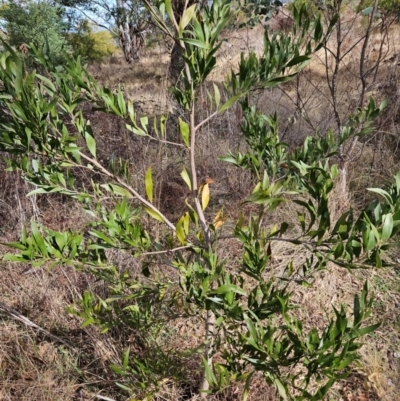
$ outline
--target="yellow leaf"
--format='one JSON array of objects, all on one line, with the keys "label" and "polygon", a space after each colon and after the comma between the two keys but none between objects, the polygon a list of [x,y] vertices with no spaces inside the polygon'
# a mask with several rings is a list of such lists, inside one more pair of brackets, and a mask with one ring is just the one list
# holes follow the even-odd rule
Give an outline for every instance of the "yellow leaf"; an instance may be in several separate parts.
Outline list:
[{"label": "yellow leaf", "polygon": [[186,212],[184,216],[183,225],[186,236],[187,235],[189,234],[189,227],[190,217],[188,212]]},{"label": "yellow leaf", "polygon": [[153,190],[152,173],[152,169],[153,168],[149,167],[145,175],[145,187],[147,196],[150,202],[154,201],[153,200]]},{"label": "yellow leaf", "polygon": [[226,219],[224,216],[223,211],[223,209],[221,209],[217,214],[215,218],[214,219],[213,224],[215,229],[217,229],[221,227],[224,223]]},{"label": "yellow leaf", "polygon": [[202,209],[205,210],[209,202],[210,198],[209,184],[205,184],[203,187],[202,194]]},{"label": "yellow leaf", "polygon": [[160,214],[154,210],[148,207],[144,207],[144,208],[149,215],[155,219],[161,222],[164,222],[164,220]]},{"label": "yellow leaf", "polygon": [[185,242],[184,222],[185,216],[182,216],[178,222],[176,226],[176,235],[181,244],[185,244],[186,240]]}]

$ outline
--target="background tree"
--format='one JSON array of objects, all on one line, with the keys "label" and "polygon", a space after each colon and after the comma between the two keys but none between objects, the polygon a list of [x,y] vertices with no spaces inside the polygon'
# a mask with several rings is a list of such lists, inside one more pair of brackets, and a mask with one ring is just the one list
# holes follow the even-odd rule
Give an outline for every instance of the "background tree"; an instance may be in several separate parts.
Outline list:
[{"label": "background tree", "polygon": [[3,29],[7,36],[8,43],[13,46],[18,47],[24,44],[33,43],[37,48],[42,49],[46,46],[49,54],[53,62],[60,63],[63,59],[63,51],[67,50],[65,35],[68,26],[64,18],[64,13],[63,8],[55,5],[51,2],[43,1],[37,2],[33,1],[19,2],[12,0],[0,10],[0,17],[3,22]]},{"label": "background tree", "polygon": [[100,61],[106,57],[112,55],[117,49],[114,39],[108,30],[100,30],[87,20],[81,20],[75,30],[66,34],[66,38],[75,56],[80,56],[83,60],[94,61]]}]

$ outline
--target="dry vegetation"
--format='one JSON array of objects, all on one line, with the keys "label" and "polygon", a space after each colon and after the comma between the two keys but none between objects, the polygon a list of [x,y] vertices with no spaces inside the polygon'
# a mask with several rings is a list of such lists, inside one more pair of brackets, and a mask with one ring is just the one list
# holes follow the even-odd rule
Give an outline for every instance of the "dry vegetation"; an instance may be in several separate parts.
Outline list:
[{"label": "dry vegetation", "polygon": [[[89,275],[60,265],[49,271],[45,268],[33,269],[29,266],[0,262],[0,400],[127,400],[116,385],[117,379],[109,367],[110,363],[120,360],[121,351],[129,342],[137,353],[142,352],[140,342],[113,331],[105,335],[90,327],[82,328],[80,319],[66,313],[66,308],[89,287],[100,293],[105,289]],[[365,277],[369,278],[376,298],[374,320],[382,320],[382,327],[369,337],[362,353],[362,361],[348,381],[338,383],[331,394],[330,400],[366,401],[371,400],[396,401],[400,399],[400,317],[398,313],[400,302],[400,270],[362,271],[351,273],[330,265],[329,271],[317,276],[313,290],[296,288],[294,299],[301,307],[300,312],[310,325],[322,326],[330,305],[351,304],[353,294],[359,292]],[[349,170],[350,201],[356,210],[371,199],[366,187],[381,186],[399,169],[400,89],[399,65],[400,59],[400,29],[398,25],[392,28],[377,78],[368,88],[368,95],[373,95],[379,100],[388,98],[389,105],[375,135],[357,144],[356,156]],[[174,220],[187,194],[179,175],[184,155],[166,145],[161,149],[149,141],[133,137],[118,119],[86,107],[98,139],[99,159],[106,165],[121,158],[127,160],[131,183],[140,188],[146,167],[153,165],[156,170],[157,194],[161,210]],[[281,135],[290,145],[296,145],[307,135],[318,129],[323,133],[334,124],[329,102],[324,55],[320,53],[299,77],[281,88],[258,93],[255,101],[265,113],[279,112]],[[122,56],[114,56],[106,63],[89,67],[94,76],[106,85],[114,88],[121,83],[127,97],[134,100],[139,111],[160,115],[168,110],[168,138],[176,136],[177,112],[171,105],[167,89],[168,54],[161,42],[148,49],[140,62],[130,65],[124,63]],[[243,147],[239,134],[240,111],[234,108],[204,127],[197,161],[201,178],[212,177],[215,181],[211,188],[215,210],[223,204],[228,219],[226,224],[231,226],[242,207],[240,202],[251,188],[250,177],[224,163],[217,161],[217,157]],[[25,198],[29,189],[15,173],[5,173],[2,167],[0,171],[0,242],[16,240],[23,224],[33,218],[52,228],[62,229],[82,227],[87,219],[80,206],[60,196]],[[198,379],[198,357],[189,357],[176,364],[176,372],[167,372],[154,399],[171,401],[197,399],[192,393]],[[222,47],[219,67],[213,79],[220,83],[229,66],[235,66],[241,51],[262,49],[262,28],[226,33],[231,40]],[[360,48],[356,47],[349,54],[339,76],[340,107],[343,114],[353,107],[359,90],[356,71]],[[168,336],[163,339],[165,358],[171,349],[195,345],[198,331],[203,329],[194,318],[190,325],[176,320],[170,324]],[[290,246],[281,244],[272,249],[276,271],[280,270],[295,251]],[[249,399],[253,401],[275,400],[273,393],[258,378]],[[214,400],[237,400],[241,392],[235,385],[219,395]],[[116,254],[115,261],[129,269],[140,269],[139,261]],[[379,33],[374,33],[368,51],[370,63],[374,59],[380,39]],[[362,24],[359,20],[353,27],[347,45],[351,46],[362,30]],[[230,260],[235,260],[235,244],[227,242],[223,251]],[[208,113],[208,98],[203,88],[201,118]],[[290,223],[293,212],[282,207],[277,212],[284,214]],[[338,211],[341,207],[341,200],[333,196],[331,201]],[[162,266],[162,274],[174,275],[167,267]],[[394,253],[389,256],[397,262],[398,254]]]}]

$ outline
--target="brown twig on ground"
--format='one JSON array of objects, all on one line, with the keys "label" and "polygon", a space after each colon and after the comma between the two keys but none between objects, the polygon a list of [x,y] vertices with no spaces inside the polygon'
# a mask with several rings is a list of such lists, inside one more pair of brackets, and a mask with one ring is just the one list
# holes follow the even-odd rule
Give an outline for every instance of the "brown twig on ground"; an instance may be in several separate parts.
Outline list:
[{"label": "brown twig on ground", "polygon": [[65,345],[71,349],[75,351],[74,347],[64,340],[58,336],[55,335],[51,333],[47,330],[39,326],[21,314],[19,312],[0,301],[0,310],[2,310],[7,313],[13,318],[23,323],[27,326],[34,328],[46,335],[47,337],[51,338],[56,341]]}]

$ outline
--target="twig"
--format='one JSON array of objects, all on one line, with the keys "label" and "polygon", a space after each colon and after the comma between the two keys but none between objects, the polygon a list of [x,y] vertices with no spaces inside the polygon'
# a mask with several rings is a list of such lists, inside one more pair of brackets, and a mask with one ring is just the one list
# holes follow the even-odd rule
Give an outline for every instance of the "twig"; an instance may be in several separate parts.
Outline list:
[{"label": "twig", "polygon": [[147,252],[140,255],[141,256],[155,255],[160,254],[176,252],[177,251],[191,248],[194,246],[192,245],[186,245],[188,246],[183,246],[171,249],[164,250],[160,251]]},{"label": "twig", "polygon": [[0,301],[0,310],[2,310],[6,312],[15,319],[23,323],[27,326],[34,328],[40,331],[46,335],[54,340],[63,344],[70,348],[70,349],[75,350],[74,347],[67,342],[61,338],[57,336],[50,333],[50,332],[43,328],[37,325],[14,309],[12,308]]},{"label": "twig", "polygon": [[196,126],[195,126],[194,130],[197,131],[198,129],[209,121],[216,116],[219,112],[219,110],[218,110],[214,112],[202,121]]}]

